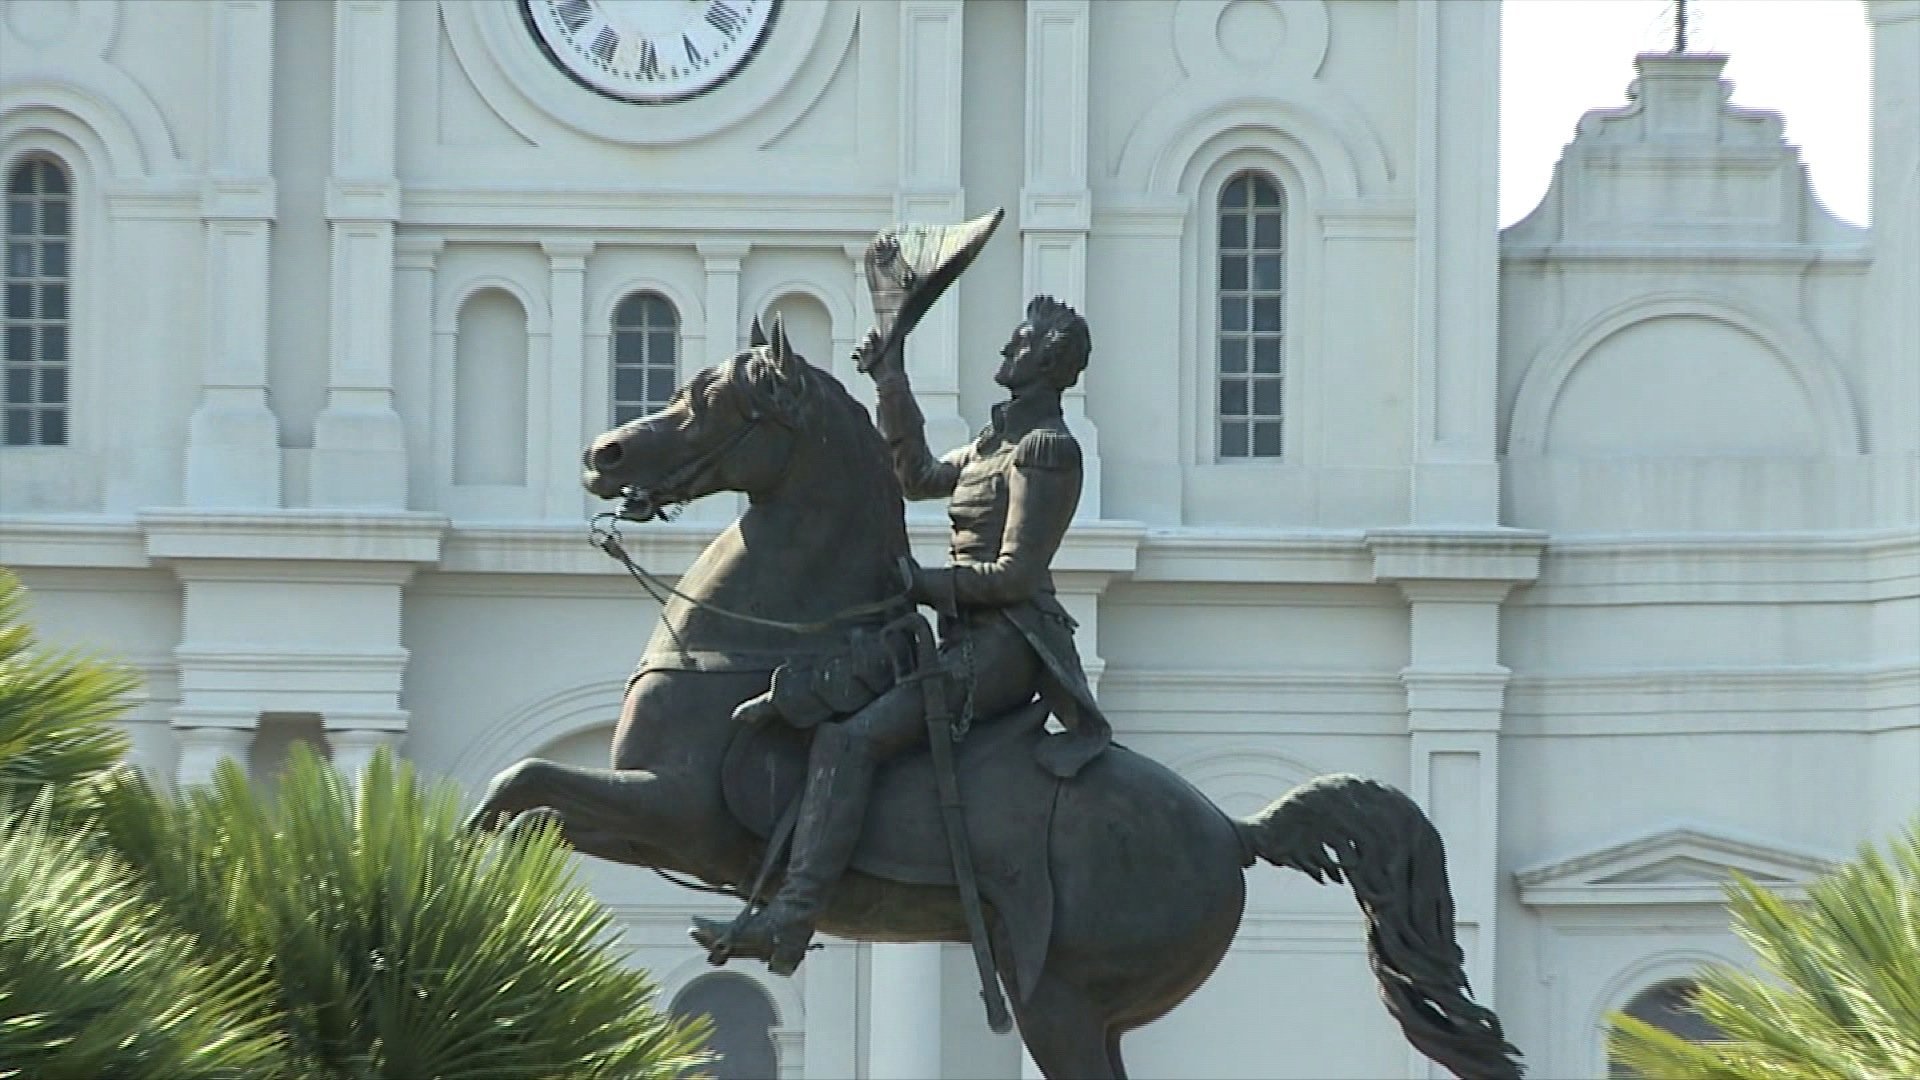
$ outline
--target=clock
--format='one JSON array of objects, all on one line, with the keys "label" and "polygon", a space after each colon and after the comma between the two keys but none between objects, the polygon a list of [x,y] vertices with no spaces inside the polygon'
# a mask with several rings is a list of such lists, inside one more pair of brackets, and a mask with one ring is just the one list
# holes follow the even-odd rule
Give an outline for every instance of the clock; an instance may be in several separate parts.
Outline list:
[{"label": "clock", "polygon": [[773,23],[781,0],[520,0],[525,22],[549,60],[574,81],[595,92],[617,100],[647,104],[665,104],[689,99],[719,86],[751,60]]}]

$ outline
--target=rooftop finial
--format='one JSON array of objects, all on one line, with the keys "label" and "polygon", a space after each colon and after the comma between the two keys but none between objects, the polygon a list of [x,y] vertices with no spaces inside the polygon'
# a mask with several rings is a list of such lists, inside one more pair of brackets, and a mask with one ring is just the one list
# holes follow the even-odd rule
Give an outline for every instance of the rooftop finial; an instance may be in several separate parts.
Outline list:
[{"label": "rooftop finial", "polygon": [[1675,0],[1675,38],[1672,53],[1677,54],[1685,53],[1687,49],[1687,14],[1688,0]]}]

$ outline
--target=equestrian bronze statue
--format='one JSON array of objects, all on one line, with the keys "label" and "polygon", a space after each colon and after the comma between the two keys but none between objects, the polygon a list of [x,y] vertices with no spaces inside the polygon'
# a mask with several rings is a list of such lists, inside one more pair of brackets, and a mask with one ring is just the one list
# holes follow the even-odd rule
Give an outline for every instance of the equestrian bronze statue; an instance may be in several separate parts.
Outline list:
[{"label": "equestrian bronze statue", "polygon": [[[585,450],[585,486],[637,522],[717,491],[746,492],[749,506],[672,586],[633,563],[608,527],[598,541],[664,602],[663,615],[628,686],[607,770],[526,759],[497,775],[471,821],[488,830],[551,820],[582,853],[687,876],[746,902],[734,921],[697,919],[693,934],[714,963],[753,958],[791,974],[817,929],[855,940],[968,942],[976,949],[990,1025],[1003,1027],[1006,999],[1033,1061],[1050,1079],[1123,1077],[1120,1036],[1169,1012],[1209,977],[1233,939],[1245,905],[1244,869],[1259,860],[1351,885],[1367,923],[1368,952],[1387,1008],[1416,1048],[1463,1077],[1519,1077],[1521,1067],[1494,1014],[1469,998],[1440,837],[1416,804],[1396,790],[1355,776],[1325,776],[1303,784],[1251,818],[1233,819],[1173,772],[1113,741],[1074,651],[1073,622],[1054,596],[1049,565],[1069,528],[1082,483],[1081,454],[1059,407],[1093,350],[1085,319],[1053,298],[1035,297],[1003,349],[996,380],[1009,394],[976,440],[935,458],[901,356],[912,327],[983,246],[1001,217],[999,211],[957,227],[903,226],[877,237],[866,259],[877,322],[854,356],[877,389],[874,418],[831,376],[797,356],[779,323],[754,329],[748,349],[693,377],[664,408],[599,436]],[[920,568],[909,556],[902,498],[947,498],[952,529],[949,565]]]}]

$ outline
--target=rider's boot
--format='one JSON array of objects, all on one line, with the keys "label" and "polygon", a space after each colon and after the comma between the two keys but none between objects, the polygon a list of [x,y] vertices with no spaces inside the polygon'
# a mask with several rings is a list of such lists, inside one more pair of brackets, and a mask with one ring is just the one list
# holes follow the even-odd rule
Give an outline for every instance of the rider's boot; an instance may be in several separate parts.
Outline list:
[{"label": "rider's boot", "polygon": [[763,910],[746,912],[731,922],[695,917],[693,938],[708,949],[715,964],[734,956],[765,959],[774,974],[790,975],[803,959],[828,893],[847,866],[861,831],[875,764],[841,724],[826,724],[818,730],[810,753],[809,777],[795,825],[793,851],[785,881],[773,900]]}]

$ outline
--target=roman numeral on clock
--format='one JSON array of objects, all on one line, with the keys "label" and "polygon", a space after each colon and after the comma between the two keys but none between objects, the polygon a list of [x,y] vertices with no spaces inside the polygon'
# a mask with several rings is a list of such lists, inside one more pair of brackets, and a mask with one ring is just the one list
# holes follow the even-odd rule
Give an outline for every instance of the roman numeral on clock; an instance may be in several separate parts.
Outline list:
[{"label": "roman numeral on clock", "polygon": [[577,32],[588,21],[592,14],[592,7],[589,0],[562,0],[553,7],[555,12],[565,25],[569,32]]},{"label": "roman numeral on clock", "polygon": [[712,0],[705,13],[705,21],[730,39],[737,35],[747,22],[747,15],[722,0]]},{"label": "roman numeral on clock", "polygon": [[689,62],[697,66],[705,62],[705,56],[699,52],[691,37],[683,34],[682,41]]},{"label": "roman numeral on clock", "polygon": [[602,27],[589,46],[589,51],[603,63],[611,62],[619,43],[619,35],[610,27]]}]

